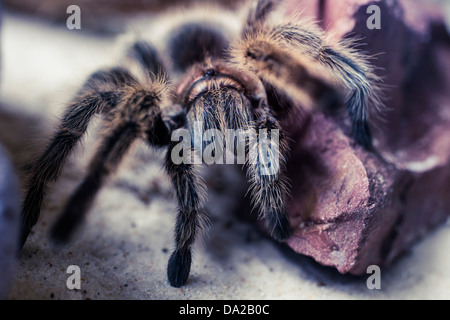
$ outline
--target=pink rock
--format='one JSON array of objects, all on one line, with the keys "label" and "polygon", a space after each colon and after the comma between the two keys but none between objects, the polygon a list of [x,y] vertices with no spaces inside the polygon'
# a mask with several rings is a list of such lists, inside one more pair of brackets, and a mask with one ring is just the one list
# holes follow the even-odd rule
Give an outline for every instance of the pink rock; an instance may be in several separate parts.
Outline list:
[{"label": "pink rock", "polygon": [[[341,273],[361,274],[366,272],[367,266],[372,265],[386,266],[432,228],[446,221],[450,214],[450,46],[449,37],[439,19],[438,10],[434,7],[423,7],[408,0],[408,6],[402,6],[406,1],[378,1],[382,16],[382,30],[369,30],[366,26],[368,4],[375,1],[346,0],[342,1],[323,1],[323,25],[340,37],[350,33],[368,43],[362,48],[372,54],[380,54],[374,62],[388,87],[385,92],[387,109],[383,121],[377,121],[374,133],[376,146],[381,156],[366,152],[356,145],[349,136],[346,121],[341,118],[316,114],[297,126],[285,126],[294,142],[291,157],[288,164],[288,171],[292,186],[292,199],[288,206],[292,226],[295,231],[287,243],[296,252],[310,256],[322,264],[335,267]],[[305,12],[318,12],[319,1],[303,1],[308,8]]]}]

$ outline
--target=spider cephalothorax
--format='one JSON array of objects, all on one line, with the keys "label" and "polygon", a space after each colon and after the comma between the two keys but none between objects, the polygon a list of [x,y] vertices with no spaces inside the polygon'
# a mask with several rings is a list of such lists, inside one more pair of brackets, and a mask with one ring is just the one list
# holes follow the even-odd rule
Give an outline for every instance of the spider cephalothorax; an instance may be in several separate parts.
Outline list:
[{"label": "spider cephalothorax", "polygon": [[[117,168],[133,141],[143,139],[152,147],[166,147],[165,169],[172,182],[178,203],[178,214],[175,229],[175,249],[169,260],[168,277],[171,285],[178,287],[185,283],[190,272],[192,247],[199,231],[208,221],[203,205],[207,190],[197,173],[195,162],[173,160],[180,142],[175,131],[183,128],[195,136],[195,124],[200,124],[201,130],[240,130],[245,133],[254,132],[252,140],[248,135],[238,136],[238,142],[243,142],[248,153],[245,163],[250,184],[249,192],[254,206],[265,223],[268,231],[276,240],[283,241],[290,236],[289,220],[285,207],[285,199],[290,194],[284,171],[288,148],[287,138],[279,122],[298,110],[314,111],[346,106],[353,126],[353,134],[356,141],[368,149],[372,148],[368,121],[369,113],[380,106],[378,81],[365,57],[344,43],[330,45],[324,32],[314,25],[297,20],[268,19],[276,3],[271,0],[254,1],[240,29],[236,28],[235,22],[217,18],[207,8],[208,17],[184,15],[174,24],[167,26],[159,37],[155,34],[137,39],[126,50],[127,64],[93,73],[67,108],[57,132],[45,151],[34,163],[23,207],[22,222],[22,245],[37,221],[48,183],[57,179],[67,157],[86,131],[91,118],[98,114],[103,116],[105,127],[102,137],[103,141],[90,163],[87,175],[68,201],[62,214],[52,230],[52,240],[66,242],[85,214],[105,178]],[[192,137],[184,150],[183,160],[193,158],[196,150],[206,148]],[[262,132],[268,133],[264,140]],[[217,156],[218,148],[212,153]]]}]

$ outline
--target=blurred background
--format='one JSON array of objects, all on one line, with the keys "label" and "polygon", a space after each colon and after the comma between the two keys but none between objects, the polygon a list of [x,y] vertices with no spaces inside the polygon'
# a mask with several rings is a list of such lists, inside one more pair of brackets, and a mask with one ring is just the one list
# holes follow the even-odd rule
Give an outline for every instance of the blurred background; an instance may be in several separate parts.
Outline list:
[{"label": "blurred background", "polygon": [[137,16],[153,14],[169,8],[175,5],[180,6],[188,7],[195,3],[211,3],[220,4],[228,8],[236,8],[243,0],[173,0],[168,1],[160,0],[96,0],[92,1],[86,0],[77,1],[63,0],[46,0],[42,1],[28,0],[5,0],[3,6],[9,10],[41,18],[50,23],[65,25],[68,16],[66,12],[67,7],[74,4],[82,8],[83,18],[83,27],[92,31],[108,33],[113,33],[123,31],[123,21]]},{"label": "blurred background", "polygon": [[[18,12],[35,17],[39,17],[48,22],[58,24],[65,24],[67,18],[66,9],[69,6],[74,4],[83,8],[83,23],[85,27],[93,31],[113,32],[122,31],[123,26],[118,21],[135,17],[141,15],[146,15],[156,13],[174,6],[181,6],[188,7],[194,4],[219,4],[227,8],[234,9],[239,8],[241,4],[245,3],[245,0],[171,0],[167,1],[161,0],[90,0],[79,0],[75,1],[67,0],[44,0],[40,1],[30,0],[3,0],[4,7],[9,11]],[[440,4],[446,12],[446,16],[450,18],[450,2],[446,0],[419,0],[423,2],[434,3]],[[294,5],[301,2],[294,0],[289,0],[288,2]],[[409,0],[413,3],[418,0]]]}]

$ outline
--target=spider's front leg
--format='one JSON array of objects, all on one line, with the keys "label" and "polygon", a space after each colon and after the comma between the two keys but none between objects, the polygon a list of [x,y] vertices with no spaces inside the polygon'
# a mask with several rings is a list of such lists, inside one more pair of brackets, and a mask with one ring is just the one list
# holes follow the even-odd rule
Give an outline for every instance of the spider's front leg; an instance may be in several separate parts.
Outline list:
[{"label": "spider's front leg", "polygon": [[68,242],[75,228],[81,221],[83,216],[87,212],[106,177],[114,171],[134,140],[138,137],[139,129],[137,125],[133,124],[122,123],[113,127],[113,124],[107,124],[111,126],[104,134],[104,137],[96,154],[90,164],[88,174],[76,190],[70,197],[66,204],[63,212],[51,230],[51,238],[54,243],[63,243]]},{"label": "spider's front leg", "polygon": [[170,284],[175,287],[180,287],[185,284],[189,275],[190,271],[192,256],[192,246],[198,231],[205,228],[207,224],[207,218],[206,213],[203,209],[203,205],[206,192],[205,184],[197,173],[194,164],[185,163],[175,164],[172,158],[173,151],[177,143],[172,142],[169,146],[165,162],[166,170],[170,177],[175,190],[178,204],[178,212],[175,230],[175,237],[176,247],[169,260],[168,265],[167,273]]},{"label": "spider's front leg", "polygon": [[243,130],[248,151],[248,155],[246,159],[247,176],[250,184],[249,191],[253,208],[258,210],[260,218],[265,222],[267,229],[273,238],[279,241],[283,241],[290,237],[290,221],[284,204],[289,193],[285,171],[285,163],[288,151],[288,146],[285,134],[269,105],[266,91],[263,84],[259,78],[251,73],[240,70],[230,69],[228,72],[242,83],[246,89],[244,93],[250,104],[236,105],[231,108],[226,108],[228,123],[231,128]]},{"label": "spider's front leg", "polygon": [[285,175],[285,161],[288,151],[288,147],[285,135],[275,117],[272,115],[265,99],[263,99],[258,107],[254,112],[256,135],[256,139],[252,142],[250,139],[249,154],[247,163],[250,186],[250,193],[253,206],[258,208],[259,212],[259,217],[265,221],[268,230],[272,237],[278,241],[283,241],[290,237],[290,221],[285,206],[286,197],[288,196],[287,178]]},{"label": "spider's front leg", "polygon": [[380,110],[383,104],[381,98],[380,79],[374,74],[374,69],[369,63],[367,57],[351,47],[351,41],[342,41],[335,43],[329,40],[325,32],[315,25],[298,19],[276,24],[268,21],[267,17],[278,1],[272,0],[258,0],[248,16],[247,24],[242,33],[242,40],[234,45],[232,53],[235,62],[244,69],[252,71],[260,77],[271,94],[274,101],[290,101],[283,105],[284,109],[290,108],[294,105],[311,110],[319,108],[331,110],[336,107],[345,103],[352,123],[353,136],[356,141],[368,150],[372,150],[372,139],[369,124],[370,116]]},{"label": "spider's front leg", "polygon": [[115,171],[134,141],[139,138],[146,139],[152,146],[160,144],[168,140],[169,133],[161,117],[160,106],[165,98],[167,83],[162,79],[144,86],[139,83],[125,89],[119,102],[115,109],[105,114],[103,137],[99,148],[90,163],[87,175],[68,201],[63,212],[51,231],[51,237],[54,242],[67,242],[76,227],[81,221],[107,177]]},{"label": "spider's front leg", "polygon": [[86,131],[91,118],[96,114],[102,113],[114,109],[120,99],[120,88],[134,84],[134,79],[123,68],[116,68],[108,70],[100,71],[95,73],[90,77],[69,106],[68,106],[57,131],[48,146],[42,154],[31,167],[30,178],[23,205],[21,220],[21,248],[30,234],[32,228],[36,223],[39,217],[41,206],[49,183],[57,180],[64,164],[70,153],[80,140]]},{"label": "spider's front leg", "polygon": [[168,85],[164,78],[150,80],[146,85],[136,81],[133,86],[123,88],[120,100],[116,107],[105,114],[103,136],[100,146],[89,165],[88,174],[69,199],[61,215],[51,231],[51,237],[54,242],[67,242],[76,227],[81,221],[105,180],[110,174],[114,173],[134,141],[139,138],[146,139],[151,146],[160,145],[168,142],[169,132],[164,123],[161,116],[160,106],[168,101],[167,92]]}]

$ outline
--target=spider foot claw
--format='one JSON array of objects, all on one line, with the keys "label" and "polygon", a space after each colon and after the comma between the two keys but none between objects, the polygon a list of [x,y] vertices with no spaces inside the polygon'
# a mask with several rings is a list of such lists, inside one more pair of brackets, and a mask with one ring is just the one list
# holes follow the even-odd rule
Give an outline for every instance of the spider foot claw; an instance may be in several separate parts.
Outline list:
[{"label": "spider foot claw", "polygon": [[288,239],[291,235],[290,226],[289,220],[286,214],[271,220],[274,220],[268,224],[272,226],[271,230],[271,236],[276,240],[279,242],[282,242]]},{"label": "spider foot claw", "polygon": [[179,288],[185,284],[188,278],[190,272],[191,262],[191,254],[190,250],[185,250],[181,251],[175,251],[171,256],[169,260],[167,273],[169,282],[171,286]]}]

